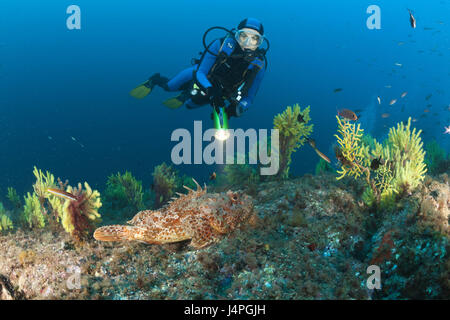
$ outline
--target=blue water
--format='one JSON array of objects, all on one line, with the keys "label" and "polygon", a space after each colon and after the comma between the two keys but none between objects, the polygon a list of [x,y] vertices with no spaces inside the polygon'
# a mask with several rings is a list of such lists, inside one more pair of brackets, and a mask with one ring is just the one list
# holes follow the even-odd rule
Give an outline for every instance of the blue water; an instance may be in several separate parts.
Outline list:
[{"label": "blue water", "polygon": [[[450,82],[450,0],[418,1],[349,1],[183,1],[23,1],[1,0],[0,9],[0,199],[4,198],[7,186],[13,186],[20,192],[30,191],[34,178],[32,171],[34,165],[71,182],[85,181],[102,190],[109,174],[128,169],[149,187],[154,166],[164,161],[170,164],[170,152],[175,143],[170,141],[170,134],[176,128],[192,129],[194,119],[211,125],[210,108],[169,110],[160,103],[172,95],[157,88],[145,100],[136,100],[127,93],[155,72],[171,77],[190,65],[190,61],[203,49],[201,41],[205,29],[217,25],[232,28],[249,15],[261,20],[271,44],[268,54],[269,66],[252,108],[240,118],[230,121],[233,128],[271,128],[274,115],[284,110],[287,105],[298,103],[303,107],[310,105],[317,146],[334,160],[331,147],[335,140],[336,122],[335,115],[338,108],[362,109],[361,124],[376,137],[384,137],[390,127],[410,116],[417,118],[414,126],[425,130],[424,140],[436,139],[446,150],[450,150],[450,135],[443,135],[444,126],[449,126]],[[308,145],[293,154],[291,173],[296,176],[313,171],[318,158]],[[66,26],[66,8],[74,3],[81,8],[81,30],[68,30]],[[215,167],[203,165],[185,165],[176,168],[204,182]],[[381,30],[370,30],[366,27],[367,7],[376,3],[381,9]],[[411,29],[407,8],[413,9],[417,21],[417,29]],[[391,107],[387,101],[399,97],[404,90],[409,94]],[[427,104],[433,104],[425,118],[420,118]],[[376,96],[382,96],[383,104],[379,107]],[[382,119],[381,113],[391,113],[390,118]],[[343,88],[342,92],[334,93],[334,88]]]}]

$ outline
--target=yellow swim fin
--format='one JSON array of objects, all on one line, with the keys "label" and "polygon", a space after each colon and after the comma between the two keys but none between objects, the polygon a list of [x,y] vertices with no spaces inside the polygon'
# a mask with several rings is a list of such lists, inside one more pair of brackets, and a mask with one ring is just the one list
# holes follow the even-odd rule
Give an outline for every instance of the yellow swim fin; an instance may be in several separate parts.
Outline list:
[{"label": "yellow swim fin", "polygon": [[149,79],[147,81],[143,83],[137,87],[130,91],[130,95],[138,99],[142,99],[148,95],[152,90],[152,86]]},{"label": "yellow swim fin", "polygon": [[179,98],[181,98],[183,94],[182,93],[174,97],[163,101],[163,104],[167,107],[171,109],[176,109],[180,107],[184,104],[184,101]]}]

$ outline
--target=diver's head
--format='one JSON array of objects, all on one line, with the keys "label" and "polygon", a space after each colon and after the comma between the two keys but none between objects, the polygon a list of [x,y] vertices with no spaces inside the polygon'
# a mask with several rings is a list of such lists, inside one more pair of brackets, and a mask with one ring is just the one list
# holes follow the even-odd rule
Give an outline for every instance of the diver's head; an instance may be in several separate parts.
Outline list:
[{"label": "diver's head", "polygon": [[243,50],[249,50],[253,51],[262,45],[264,38],[264,30],[263,26],[257,19],[251,18],[247,18],[240,22],[237,29],[238,29],[235,34],[235,38],[238,43]]}]

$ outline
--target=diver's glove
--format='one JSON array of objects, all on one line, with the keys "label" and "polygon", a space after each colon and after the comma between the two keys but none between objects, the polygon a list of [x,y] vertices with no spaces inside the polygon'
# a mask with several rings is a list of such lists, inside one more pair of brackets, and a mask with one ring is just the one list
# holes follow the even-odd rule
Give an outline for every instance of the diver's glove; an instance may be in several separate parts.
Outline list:
[{"label": "diver's glove", "polygon": [[227,113],[228,117],[228,118],[235,117],[240,117],[244,111],[244,109],[242,105],[239,101],[235,100],[230,103],[230,105],[226,108],[225,112]]},{"label": "diver's glove", "polygon": [[210,97],[211,105],[215,108],[217,109],[224,106],[225,102],[223,98],[223,93],[221,88],[214,86],[207,88],[207,96]]}]

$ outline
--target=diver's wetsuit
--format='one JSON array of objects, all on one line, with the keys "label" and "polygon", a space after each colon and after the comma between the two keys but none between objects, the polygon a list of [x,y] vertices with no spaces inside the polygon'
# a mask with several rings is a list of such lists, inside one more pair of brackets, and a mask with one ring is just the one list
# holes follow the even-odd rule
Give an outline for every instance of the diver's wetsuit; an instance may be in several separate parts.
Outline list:
[{"label": "diver's wetsuit", "polygon": [[[183,90],[186,94],[184,94],[186,107],[191,109],[200,107],[204,105],[195,104],[190,97],[191,84],[194,79],[194,74],[196,71],[196,79],[200,86],[207,89],[213,86],[207,76],[216,61],[217,57],[207,51],[206,51],[200,65],[198,64],[184,70],[167,82],[167,86],[163,86],[164,89],[168,91],[176,91]],[[252,103],[264,75],[265,68],[249,62],[244,62],[244,58],[237,58],[233,63],[232,69],[242,69],[243,72],[246,69],[259,68],[259,69],[246,95],[241,97],[240,104],[245,112],[248,109]],[[209,51],[210,51],[217,55],[222,45],[222,41],[218,39],[213,42],[209,47]],[[241,51],[240,47],[236,41],[232,38],[227,38],[225,44],[234,51],[238,50]],[[246,64],[244,69],[242,67],[244,63]],[[240,66],[234,66],[235,63]]]}]

